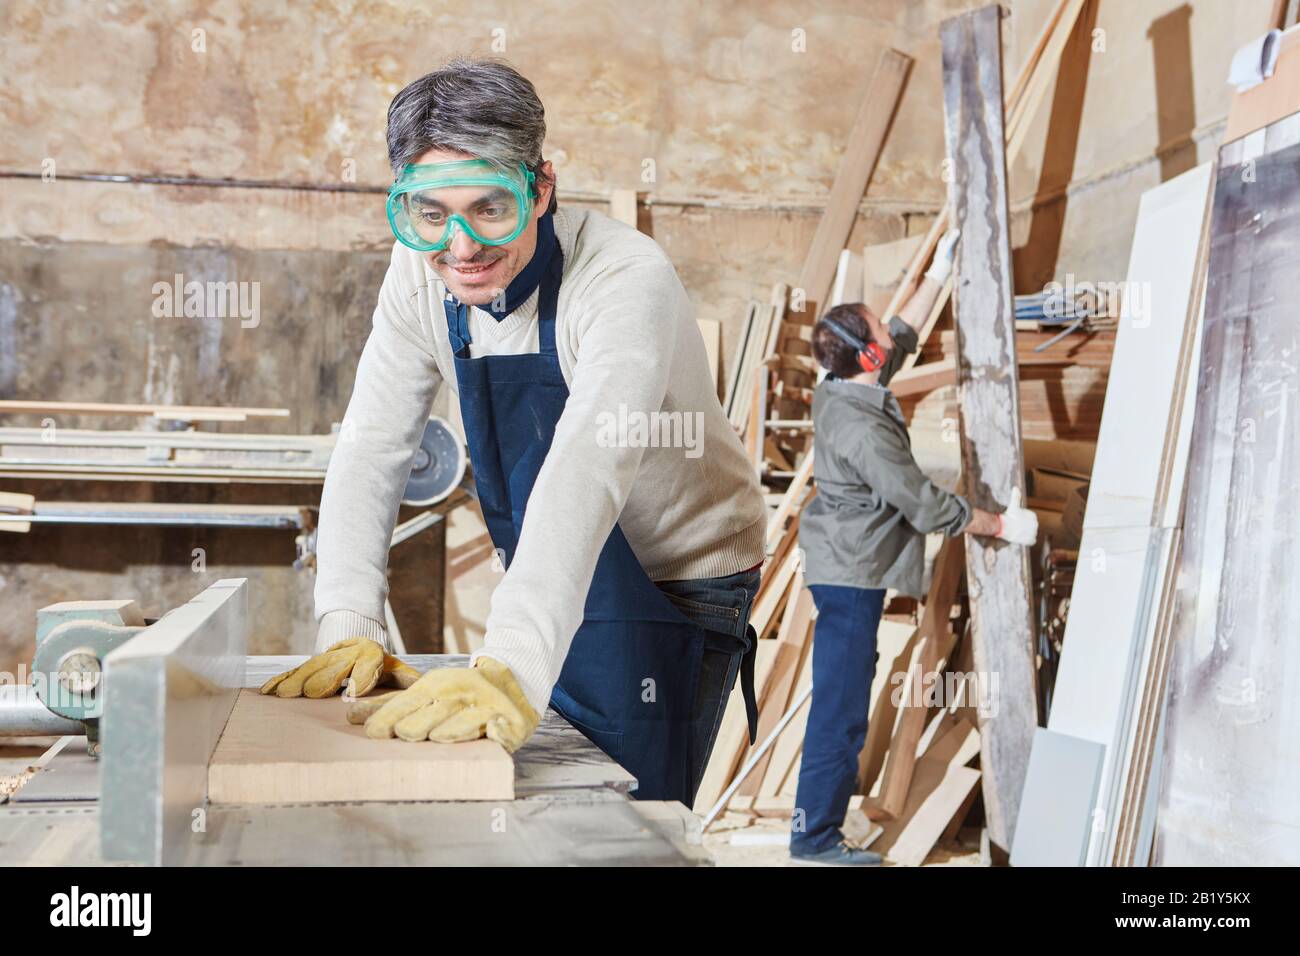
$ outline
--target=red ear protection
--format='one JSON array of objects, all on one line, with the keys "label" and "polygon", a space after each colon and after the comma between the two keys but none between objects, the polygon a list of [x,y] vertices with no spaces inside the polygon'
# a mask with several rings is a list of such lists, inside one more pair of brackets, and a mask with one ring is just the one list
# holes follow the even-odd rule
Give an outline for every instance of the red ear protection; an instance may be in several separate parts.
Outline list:
[{"label": "red ear protection", "polygon": [[887,355],[877,342],[865,343],[865,347],[858,352],[857,359],[860,366],[866,373],[874,372],[883,367]]},{"label": "red ear protection", "polygon": [[886,351],[877,343],[863,341],[834,319],[823,318],[823,322],[837,337],[857,350],[857,361],[864,372],[870,373],[878,370],[883,367],[886,359]]}]

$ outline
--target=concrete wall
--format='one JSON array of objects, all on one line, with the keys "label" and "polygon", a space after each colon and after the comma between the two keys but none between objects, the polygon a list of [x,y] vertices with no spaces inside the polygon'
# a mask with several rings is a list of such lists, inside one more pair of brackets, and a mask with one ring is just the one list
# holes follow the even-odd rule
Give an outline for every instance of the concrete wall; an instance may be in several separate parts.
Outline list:
[{"label": "concrete wall", "polygon": [[[746,298],[766,299],[770,284],[795,278],[876,60],[887,45],[917,58],[899,113],[849,242],[856,247],[920,232],[944,199],[938,22],[976,4],[962,0],[847,0],[580,4],[556,0],[525,3],[337,2],[44,2],[8,0],[0,10],[0,336],[0,397],[287,406],[294,416],[267,429],[321,431],[342,413],[391,240],[381,206],[389,178],[382,130],[388,101],[407,82],[457,53],[505,56],[536,83],[549,112],[548,156],[557,166],[561,201],[602,205],[612,188],[637,188],[648,194],[653,232],[674,259],[701,316],[724,322],[724,362],[732,357]],[[1010,176],[1020,292],[1071,272],[1083,280],[1122,279],[1139,192],[1211,155],[1229,102],[1224,78],[1232,51],[1264,28],[1272,0],[1091,0],[1058,83],[1048,93]],[[174,569],[140,539],[140,552],[162,569],[130,579],[108,561],[72,560],[80,536],[47,550],[39,575],[23,565],[33,545],[0,538],[0,663],[24,655],[34,607],[51,599],[118,595],[118,585],[183,600],[194,583],[187,561]],[[153,284],[178,272],[189,278],[254,281],[261,287],[261,324],[244,330],[236,320],[157,320],[150,315]],[[251,564],[270,590],[296,595],[267,609],[264,649],[310,637],[306,578],[282,566],[284,542],[276,540]],[[1003,26],[1009,83],[1055,2],[1014,0]],[[84,182],[74,176],[89,173],[166,177],[175,184]]]}]

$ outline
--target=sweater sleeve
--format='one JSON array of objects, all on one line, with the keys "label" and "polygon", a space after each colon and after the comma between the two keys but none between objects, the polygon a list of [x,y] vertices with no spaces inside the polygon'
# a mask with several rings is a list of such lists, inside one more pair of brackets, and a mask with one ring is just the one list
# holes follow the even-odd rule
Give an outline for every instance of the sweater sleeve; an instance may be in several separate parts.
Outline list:
[{"label": "sweater sleeve", "polygon": [[868,426],[872,429],[870,436],[854,446],[854,459],[864,481],[885,501],[898,510],[912,527],[922,533],[942,532],[950,537],[960,534],[969,522],[971,509],[965,498],[940,488],[922,471],[903,439],[889,428]]},{"label": "sweater sleeve", "polygon": [[403,282],[396,259],[386,274],[335,449],[331,455],[322,492],[317,542],[317,578],[314,591],[319,646],[350,636],[384,635],[384,603],[388,590],[386,572],[391,537],[405,485],[441,379],[429,344],[421,342],[420,325],[403,291]]},{"label": "sweater sleeve", "polygon": [[574,635],[583,619],[585,600],[600,553],[630,494],[645,450],[640,444],[609,441],[609,420],[624,415],[652,415],[662,410],[679,330],[694,317],[684,289],[666,258],[636,254],[606,268],[574,299],[584,305],[567,334],[575,338],[576,359],[568,399],[555,430],[554,438],[530,495],[514,559],[494,592],[482,649],[475,656],[488,656],[508,665],[538,713],[544,712]]}]

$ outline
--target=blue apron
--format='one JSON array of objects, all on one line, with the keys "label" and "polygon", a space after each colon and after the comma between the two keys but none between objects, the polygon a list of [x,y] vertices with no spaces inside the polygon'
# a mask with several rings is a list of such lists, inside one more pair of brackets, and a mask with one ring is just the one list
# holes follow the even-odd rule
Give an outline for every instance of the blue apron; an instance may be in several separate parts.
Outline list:
[{"label": "blue apron", "polygon": [[[584,619],[575,636],[549,703],[596,745],[638,779],[637,798],[693,802],[696,775],[705,755],[693,753],[692,720],[707,633],[680,612],[648,577],[616,524],[600,553],[584,608]],[[449,295],[444,302],[459,391],[459,400],[478,497],[491,539],[508,568],[519,539],[527,502],[569,395],[555,348],[555,317],[564,256],[557,248],[540,280],[538,308],[539,350],[538,354],[492,355],[471,359],[468,308]]]}]

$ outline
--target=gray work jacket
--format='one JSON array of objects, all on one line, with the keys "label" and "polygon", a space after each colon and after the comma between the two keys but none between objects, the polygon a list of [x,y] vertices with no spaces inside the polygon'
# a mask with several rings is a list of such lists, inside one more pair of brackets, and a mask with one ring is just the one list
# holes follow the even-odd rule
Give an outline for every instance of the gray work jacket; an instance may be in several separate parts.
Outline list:
[{"label": "gray work jacket", "polygon": [[[904,594],[921,597],[925,534],[940,531],[954,537],[969,523],[971,508],[966,499],[939,488],[922,472],[912,455],[907,428],[899,404],[887,387],[829,378],[816,387],[813,404],[816,495],[802,511],[798,538],[805,557],[805,583],[870,588],[893,588]],[[879,381],[886,383],[917,344],[916,332],[895,316],[889,322],[894,344]]]}]

